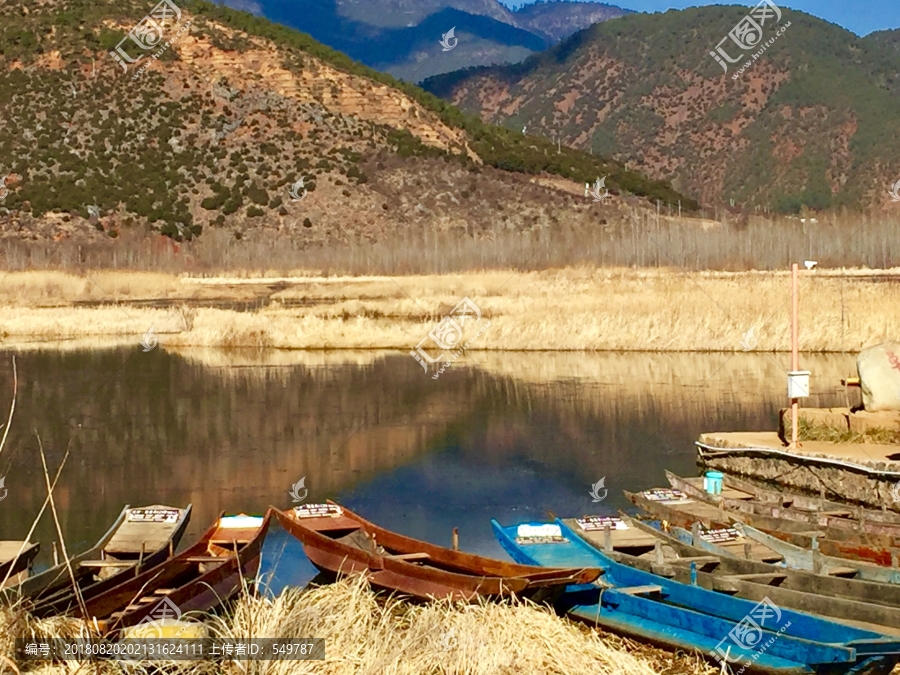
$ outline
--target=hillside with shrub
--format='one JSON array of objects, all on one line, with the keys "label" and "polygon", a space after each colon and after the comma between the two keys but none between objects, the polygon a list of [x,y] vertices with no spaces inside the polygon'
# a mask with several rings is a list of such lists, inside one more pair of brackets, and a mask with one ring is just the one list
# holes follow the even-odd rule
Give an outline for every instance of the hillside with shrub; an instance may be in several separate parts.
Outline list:
[{"label": "hillside with shrub", "polygon": [[[178,240],[191,239],[212,228],[232,232],[237,239],[259,229],[284,232],[317,245],[358,235],[382,237],[405,228],[452,228],[451,222],[478,229],[527,227],[531,219],[550,222],[549,204],[562,198],[558,189],[520,185],[525,176],[551,175],[579,185],[605,175],[608,187],[626,196],[695,208],[698,204],[661,181],[651,180],[613,161],[557,146],[551,142],[481,122],[416,87],[370,69],[296,31],[245,13],[203,2],[180,2],[181,17],[168,23],[156,49],[124,70],[109,54],[152,7],[136,1],[111,3],[61,0],[26,11],[3,0],[0,34],[0,171],[8,191],[0,205],[0,231],[5,238],[62,240],[88,228],[92,235],[114,238],[124,231],[156,231]],[[507,200],[525,201],[510,219]],[[565,193],[566,205],[585,201]]]},{"label": "hillside with shrub", "polygon": [[751,10],[743,6],[716,6],[644,15],[631,15],[590,27],[560,44],[517,65],[472,69],[428,79],[422,86],[488,122],[516,129],[526,125],[537,134],[559,138],[568,145],[610,156],[699,197],[701,201],[747,210],[767,208],[789,213],[807,209],[879,207],[890,204],[889,186],[900,178],[900,50],[896,49],[896,30],[862,39],[838,26],[799,12],[783,9],[779,22],[771,17],[759,45],[768,45],[756,61],[750,49],[742,56],[730,38],[722,45],[737,62],[726,72],[709,54]]}]

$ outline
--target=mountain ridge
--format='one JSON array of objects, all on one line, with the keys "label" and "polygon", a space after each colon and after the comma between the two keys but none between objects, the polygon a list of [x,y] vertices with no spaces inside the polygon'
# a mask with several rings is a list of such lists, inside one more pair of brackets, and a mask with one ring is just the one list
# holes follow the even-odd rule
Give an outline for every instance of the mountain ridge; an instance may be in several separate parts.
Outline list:
[{"label": "mountain ridge", "polygon": [[[556,222],[567,212],[574,219],[590,216],[590,202],[537,180],[542,173],[558,176],[579,191],[581,182],[605,174],[612,188],[668,203],[682,202],[688,210],[698,205],[659,181],[650,181],[615,162],[552,146],[548,141],[481,124],[416,87],[371,70],[303,34],[250,15],[197,0],[182,2],[181,26],[166,27],[166,43],[150,56],[149,50],[125,72],[109,53],[128,42],[127,35],[147,10],[136,0],[104,4],[68,0],[8,20],[0,35],[0,124],[8,133],[0,135],[0,174],[9,178],[0,211],[0,236],[24,239],[115,238],[128,232],[157,232],[181,241],[216,229],[240,239],[262,232],[280,233],[318,246],[434,228],[471,230],[468,224],[487,219],[477,230],[533,228],[538,223]],[[520,203],[513,214],[506,208],[512,198]]]},{"label": "mountain ridge", "polygon": [[860,38],[834,25],[799,12],[783,9],[782,24],[792,24],[743,74],[736,70],[746,57],[726,74],[708,53],[749,10],[739,6],[712,6],[648,15],[631,15],[587,28],[546,51],[513,65],[474,68],[427,79],[422,86],[485,121],[516,128],[526,124],[536,132],[574,146],[611,156],[658,179],[664,178],[708,204],[735,201],[739,208],[767,207],[787,212],[808,208],[884,206],[888,201],[886,185],[900,178],[900,147],[890,129],[900,128],[900,52],[884,44],[892,35]]},{"label": "mountain ridge", "polygon": [[[604,4],[565,0],[549,3],[538,3],[513,12],[495,0],[367,0],[363,3],[352,0],[304,0],[302,12],[292,0],[222,0],[222,4],[239,9],[252,9],[253,13],[309,34],[316,39],[370,66],[406,80],[418,81],[432,75],[474,65],[521,61],[529,54],[545,49],[566,36],[597,21],[606,20],[626,14],[627,10]],[[455,27],[457,41],[452,51],[440,49],[440,36]]]}]

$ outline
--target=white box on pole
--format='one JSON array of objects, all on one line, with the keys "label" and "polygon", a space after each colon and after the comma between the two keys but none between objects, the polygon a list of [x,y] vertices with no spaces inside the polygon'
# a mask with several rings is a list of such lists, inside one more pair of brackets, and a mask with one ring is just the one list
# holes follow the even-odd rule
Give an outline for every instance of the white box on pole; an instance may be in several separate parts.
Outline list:
[{"label": "white box on pole", "polygon": [[788,397],[792,399],[809,397],[809,385],[810,371],[790,371],[788,374]]}]

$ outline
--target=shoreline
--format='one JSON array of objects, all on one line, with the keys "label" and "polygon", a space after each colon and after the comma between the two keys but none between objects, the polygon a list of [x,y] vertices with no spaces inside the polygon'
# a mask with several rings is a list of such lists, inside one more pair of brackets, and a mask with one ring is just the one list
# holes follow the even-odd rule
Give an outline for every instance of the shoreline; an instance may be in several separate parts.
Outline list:
[{"label": "shoreline", "polygon": [[[50,345],[79,340],[176,348],[203,347],[331,351],[360,350],[395,350],[419,353],[426,364],[445,363],[453,351],[466,344],[465,353],[516,352],[761,353],[779,354],[790,351],[790,288],[786,272],[683,272],[679,270],[576,267],[536,272],[492,271],[450,275],[378,277],[336,277],[280,275],[276,277],[181,277],[173,274],[97,271],[82,275],[46,271],[6,273],[0,292],[0,348],[29,344]],[[897,336],[900,321],[900,270],[818,270],[801,273],[800,308],[800,351],[847,354]]]}]

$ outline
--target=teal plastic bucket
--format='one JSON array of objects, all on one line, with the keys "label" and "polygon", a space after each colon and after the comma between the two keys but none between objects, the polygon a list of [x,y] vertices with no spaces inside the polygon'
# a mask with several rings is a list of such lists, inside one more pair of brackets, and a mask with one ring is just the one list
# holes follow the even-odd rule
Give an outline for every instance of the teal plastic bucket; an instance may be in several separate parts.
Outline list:
[{"label": "teal plastic bucket", "polygon": [[717,471],[708,471],[704,477],[704,488],[707,493],[713,495],[718,495],[722,494],[724,474]]}]

